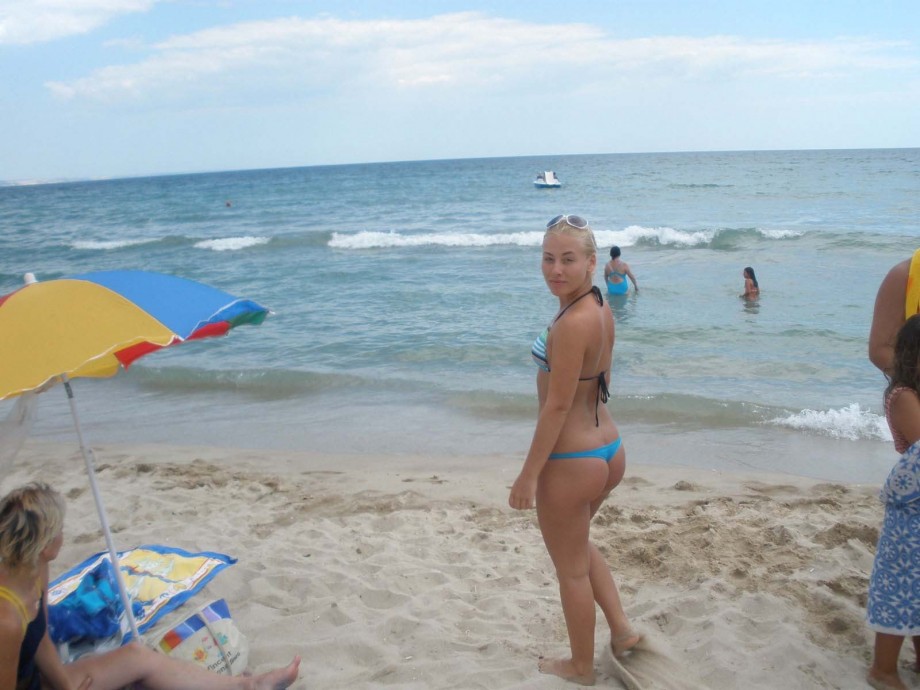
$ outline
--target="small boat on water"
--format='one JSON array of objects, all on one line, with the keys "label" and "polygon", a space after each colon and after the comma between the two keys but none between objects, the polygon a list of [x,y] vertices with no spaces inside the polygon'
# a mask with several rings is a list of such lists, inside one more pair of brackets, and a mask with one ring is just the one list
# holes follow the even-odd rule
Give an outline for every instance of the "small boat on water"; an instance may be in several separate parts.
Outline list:
[{"label": "small boat on water", "polygon": [[543,171],[539,173],[534,181],[534,186],[537,188],[557,188],[562,186],[554,171]]}]

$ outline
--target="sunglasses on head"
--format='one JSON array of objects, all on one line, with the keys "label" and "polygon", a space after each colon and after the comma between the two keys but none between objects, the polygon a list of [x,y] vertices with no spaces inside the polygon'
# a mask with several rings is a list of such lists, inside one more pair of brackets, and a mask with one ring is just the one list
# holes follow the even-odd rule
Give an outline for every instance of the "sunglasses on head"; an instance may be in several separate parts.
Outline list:
[{"label": "sunglasses on head", "polygon": [[567,224],[578,229],[583,229],[588,227],[588,221],[582,217],[577,215],[559,215],[553,218],[545,225],[548,230],[562,222],[568,223]]}]

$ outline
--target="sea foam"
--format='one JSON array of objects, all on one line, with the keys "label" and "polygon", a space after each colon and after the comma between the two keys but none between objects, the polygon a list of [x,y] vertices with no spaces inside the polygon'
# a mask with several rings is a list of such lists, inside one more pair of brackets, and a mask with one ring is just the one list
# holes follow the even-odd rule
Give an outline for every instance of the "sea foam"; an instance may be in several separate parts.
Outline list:
[{"label": "sea foam", "polygon": [[134,240],[120,240],[98,241],[74,241],[71,245],[72,249],[83,250],[106,250],[117,249],[150,243],[157,240],[139,239]]},{"label": "sea foam", "polygon": [[771,419],[766,423],[804,431],[809,431],[834,438],[853,440],[867,439],[874,440],[891,441],[892,437],[885,418],[860,407],[857,402],[843,408],[823,411],[807,409],[792,415]]},{"label": "sea foam", "polygon": [[364,231],[354,234],[333,233],[328,246],[341,249],[357,249],[434,246],[455,247],[481,247],[507,245],[528,246],[540,246],[543,236],[542,232],[500,233],[495,234],[475,233],[434,233],[404,234],[397,232]]},{"label": "sea foam", "polygon": [[[539,247],[543,241],[544,231],[529,231],[506,233],[463,233],[459,232],[417,233],[404,233],[396,231],[361,231],[354,234],[334,232],[328,243],[329,247],[340,249],[373,249],[434,246],[449,247],[475,247],[514,246]],[[686,231],[667,227],[646,227],[638,225],[631,225],[621,230],[607,230],[594,228],[595,238],[600,247],[615,245],[626,247],[638,245],[677,247],[706,247],[728,236],[753,239],[781,240],[797,237],[804,233],[794,231],[747,229],[741,230],[721,229]]]},{"label": "sea foam", "polygon": [[215,251],[233,251],[266,244],[270,242],[272,238],[266,237],[242,236],[244,237],[235,237],[221,238],[201,241],[194,244],[194,247],[200,249],[207,249]]}]

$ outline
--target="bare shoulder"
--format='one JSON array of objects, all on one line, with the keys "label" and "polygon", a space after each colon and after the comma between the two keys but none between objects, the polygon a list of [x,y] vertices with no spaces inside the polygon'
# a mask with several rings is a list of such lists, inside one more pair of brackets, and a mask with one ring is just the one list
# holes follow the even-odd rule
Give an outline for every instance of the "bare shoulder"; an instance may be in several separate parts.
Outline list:
[{"label": "bare shoulder", "polygon": [[903,321],[904,299],[909,272],[910,260],[905,260],[891,268],[882,281],[877,292],[873,313],[872,327],[870,333],[870,340],[882,336],[883,330],[885,339],[893,341],[894,333]]},{"label": "bare shoulder", "polygon": [[915,409],[920,410],[920,396],[915,390],[905,387],[894,390],[890,401],[890,405],[893,410],[905,410]]},{"label": "bare shoulder", "polygon": [[18,609],[15,608],[12,603],[4,599],[0,599],[0,647],[5,647],[10,643],[14,642],[19,646],[23,638],[22,619]]},{"label": "bare shoulder", "polygon": [[[581,336],[596,328],[598,323],[597,312],[601,307],[593,296],[586,296],[577,304],[573,305],[571,309],[554,325],[553,330]],[[602,308],[609,313],[605,303]]]},{"label": "bare shoulder", "polygon": [[[891,268],[881,282],[878,293],[879,297],[897,295],[904,291],[906,288],[910,267],[910,260],[908,259],[897,264]],[[902,305],[898,304],[899,308]]]},{"label": "bare shoulder", "polygon": [[889,414],[891,423],[910,444],[915,443],[920,437],[920,398],[914,389],[905,389],[895,398],[891,400]]}]

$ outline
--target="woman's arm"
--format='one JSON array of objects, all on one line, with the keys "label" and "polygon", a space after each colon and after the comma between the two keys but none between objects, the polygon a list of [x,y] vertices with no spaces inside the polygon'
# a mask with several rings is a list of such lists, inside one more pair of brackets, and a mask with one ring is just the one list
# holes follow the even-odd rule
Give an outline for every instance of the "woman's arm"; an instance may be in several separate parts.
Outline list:
[{"label": "woman's arm", "polygon": [[628,264],[624,263],[625,271],[631,281],[636,292],[638,292],[639,288],[636,280]]},{"label": "woman's arm", "polygon": [[550,372],[546,397],[540,411],[530,448],[521,471],[512,488],[509,498],[509,505],[516,509],[526,509],[534,506],[538,478],[559,437],[573,403],[585,354],[585,343],[589,341],[589,333],[583,321],[573,314],[563,322],[557,323],[552,332],[552,368]]},{"label": "woman's arm", "polygon": [[911,445],[920,440],[920,399],[914,390],[905,390],[892,399],[889,410],[889,414],[892,426],[900,432]]},{"label": "woman's arm", "polygon": [[70,690],[75,687],[79,690],[84,690],[90,687],[91,678],[87,676],[74,680],[80,685],[73,685],[69,676],[54,644],[50,637],[47,621],[48,611],[48,578],[47,565],[45,565],[43,574],[44,590],[44,610],[46,618],[46,631],[37,649],[35,657],[36,663],[47,684],[55,690]]},{"label": "woman's arm", "polygon": [[[48,685],[57,690],[70,690],[72,686],[56,648],[47,631],[46,632],[36,652],[36,663]],[[85,681],[80,687],[88,687]]]},{"label": "woman's arm", "polygon": [[23,639],[22,623],[18,613],[14,614],[12,605],[0,608],[0,690],[15,690],[16,684],[20,650]]},{"label": "woman's arm", "polygon": [[870,360],[876,367],[886,373],[892,365],[894,344],[898,330],[904,322],[904,310],[905,296],[910,264],[910,259],[898,264],[891,269],[881,283],[876,296],[868,343],[868,355]]}]

